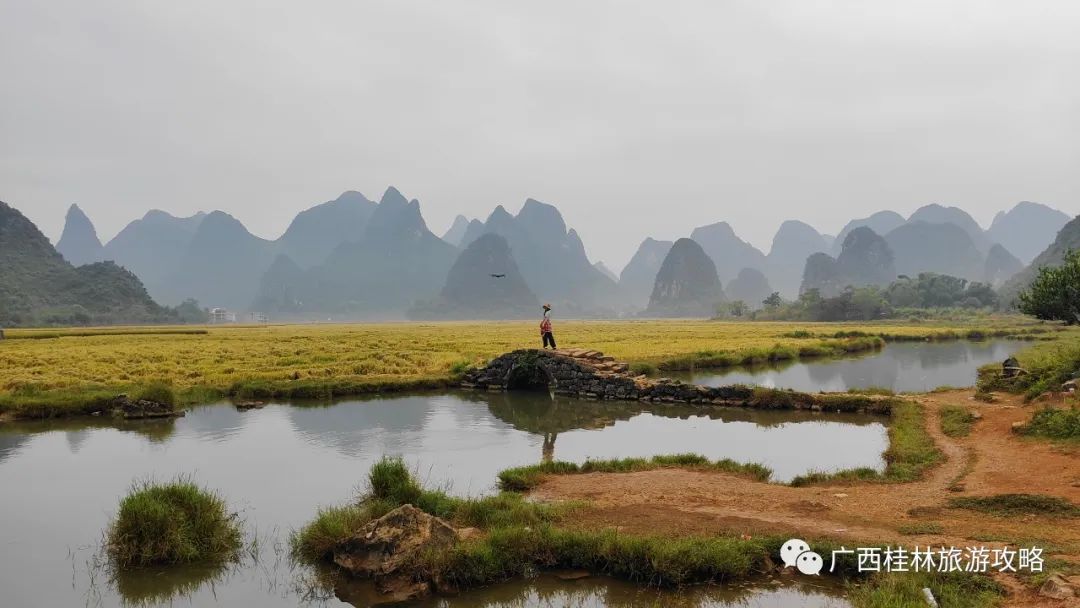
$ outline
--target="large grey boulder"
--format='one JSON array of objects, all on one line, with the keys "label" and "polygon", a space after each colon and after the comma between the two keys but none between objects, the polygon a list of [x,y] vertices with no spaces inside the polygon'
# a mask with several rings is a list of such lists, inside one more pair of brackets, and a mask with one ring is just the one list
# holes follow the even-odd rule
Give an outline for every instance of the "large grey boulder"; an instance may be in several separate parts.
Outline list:
[{"label": "large grey boulder", "polygon": [[406,504],[371,522],[358,533],[343,543],[334,553],[333,562],[355,576],[374,579],[378,591],[388,596],[388,600],[405,601],[426,596],[433,590],[434,581],[417,580],[414,567],[420,557],[426,553],[449,550],[460,540],[456,530],[446,522],[411,505]]}]

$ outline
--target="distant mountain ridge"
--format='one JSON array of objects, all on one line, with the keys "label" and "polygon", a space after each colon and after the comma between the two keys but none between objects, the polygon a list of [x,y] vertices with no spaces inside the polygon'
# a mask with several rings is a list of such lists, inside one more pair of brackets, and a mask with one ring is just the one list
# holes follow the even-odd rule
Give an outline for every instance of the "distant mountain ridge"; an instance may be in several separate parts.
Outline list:
[{"label": "distant mountain ridge", "polygon": [[497,206],[483,223],[475,222],[470,224],[462,241],[462,246],[467,246],[484,234],[493,233],[504,237],[514,253],[514,257],[526,282],[537,296],[558,306],[563,314],[591,316],[611,310],[620,303],[618,284],[590,263],[581,240],[574,228],[568,229],[562,216],[556,207],[530,198],[526,200],[517,215],[512,215],[501,205]]},{"label": "distant mountain ridge", "polygon": [[458,257],[449,271],[439,297],[433,300],[419,303],[409,311],[410,318],[423,319],[519,319],[537,316],[540,306],[539,300],[526,283],[517,265],[507,240],[498,234],[486,233],[470,243]]},{"label": "distant mountain ridge", "polygon": [[[77,205],[71,205],[57,249],[76,264],[111,259],[136,274],[154,299],[173,304],[194,296],[202,305],[310,316],[320,313],[377,318],[398,318],[418,300],[436,297],[460,251],[486,233],[504,236],[527,286],[540,299],[557,303],[564,315],[607,316],[641,310],[648,306],[659,270],[674,243],[646,238],[618,276],[600,262],[589,261],[581,240],[556,207],[529,198],[515,216],[500,205],[483,221],[459,215],[441,238],[428,231],[419,207],[391,186],[377,204],[354,190],[298,213],[284,233],[274,241],[253,236],[238,219],[220,211],[181,219],[155,209],[129,224],[104,246],[99,242],[93,224]],[[767,255],[739,237],[727,221],[696,227],[690,234],[712,260],[722,285],[737,288],[761,278],[745,270],[759,271],[769,286],[791,300],[804,285],[807,271],[825,273],[825,282],[858,278],[836,273],[846,240],[855,229],[865,226],[887,242],[897,274],[939,273],[1003,285],[1038,244],[1050,242],[1069,216],[1039,203],[1023,202],[997,215],[987,231],[962,209],[936,204],[924,205],[907,218],[886,210],[847,223],[835,241],[804,222],[789,219],[780,224]]]},{"label": "distant mountain ridge", "polygon": [[[255,302],[261,306],[277,302],[281,307],[268,312],[332,313],[352,318],[403,318],[406,312],[416,301],[429,299],[436,295],[458,253],[458,249],[430,232],[423,220],[418,200],[407,200],[396,188],[390,187],[381,198],[362,233],[338,245],[322,263],[297,273],[298,266],[279,258],[272,268],[277,274],[267,273],[261,280]],[[281,301],[281,293],[294,294],[289,301]]]},{"label": "distant mountain ridge", "polygon": [[999,212],[995,217],[987,233],[991,240],[1002,245],[1025,264],[1029,264],[1054,241],[1058,232],[1072,219],[1069,215],[1045,205],[1024,200],[1008,211]]},{"label": "distant mountain ridge", "polygon": [[317,205],[299,213],[282,236],[276,241],[278,253],[287,255],[302,267],[308,267],[324,261],[335,248],[342,243],[355,239],[358,231],[364,231],[374,212],[377,205],[357,191],[346,191],[334,200]]},{"label": "distant mountain ridge", "polygon": [[673,241],[662,241],[648,237],[639,246],[634,255],[621,272],[619,280],[619,285],[625,295],[629,300],[632,306],[644,309],[647,305],[654,286],[657,274],[664,260],[674,243]]},{"label": "distant mountain ridge", "polygon": [[72,204],[68,210],[62,235],[56,245],[56,250],[69,262],[75,266],[79,266],[104,260],[104,249],[99,239],[93,224],[77,204]]},{"label": "distant mountain ridge", "polygon": [[963,278],[973,281],[981,281],[985,274],[985,256],[963,228],[953,223],[931,223],[920,220],[906,222],[883,236],[893,253],[897,273],[913,276],[926,272],[930,272]]},{"label": "distant mountain ridge", "polygon": [[782,223],[773,239],[771,248],[767,256],[767,274],[772,287],[780,292],[782,296],[791,299],[797,297],[802,280],[803,269],[808,258],[811,254],[829,252],[830,246],[826,239],[813,227],[801,221],[789,220]]},{"label": "distant mountain ridge", "polygon": [[460,247],[470,225],[470,220],[463,215],[458,214],[455,218],[451,226],[441,238],[456,247]]},{"label": "distant mountain ridge", "polygon": [[657,275],[648,307],[643,314],[647,316],[670,317],[713,317],[716,313],[716,307],[725,297],[714,262],[699,243],[695,239],[683,238],[675,242],[665,258]]},{"label": "distant mountain ridge", "polygon": [[164,322],[170,319],[168,312],[152,300],[136,276],[110,262],[95,262],[76,267],[67,261],[29,219],[17,210],[0,200],[0,326],[40,324],[87,325],[91,324]]},{"label": "distant mountain ridge", "polygon": [[1015,305],[1020,292],[1028,288],[1037,276],[1039,268],[1060,266],[1064,260],[1066,254],[1071,250],[1080,252],[1080,216],[1076,216],[1060,229],[1053,242],[1033,260],[1031,264],[1016,274],[1005,283],[1000,290],[1001,301],[1006,305]]},{"label": "distant mountain ridge", "polygon": [[906,222],[905,218],[896,212],[889,210],[883,210],[875,213],[866,218],[853,220],[847,223],[842,230],[838,233],[833,245],[833,254],[839,254],[849,233],[857,227],[869,227],[875,234],[885,235]]},{"label": "distant mountain ridge", "polygon": [[979,252],[985,255],[992,244],[985,232],[972,216],[966,212],[954,206],[947,207],[939,204],[931,204],[919,208],[909,216],[907,223],[924,222],[930,224],[952,224],[963,230],[969,237]]},{"label": "distant mountain ridge", "polygon": [[867,285],[886,286],[897,277],[894,255],[887,241],[867,226],[858,226],[847,233],[839,256],[835,258],[823,253],[815,253],[807,259],[801,293],[816,288],[824,297],[830,297],[840,294],[846,287]]},{"label": "distant mountain ridge", "polygon": [[[104,246],[104,257],[114,261],[139,276],[152,296],[159,301],[172,302],[179,301],[170,288],[170,277],[186,253],[194,236],[206,214],[201,212],[187,218],[179,218],[160,210],[150,210],[141,218],[130,223]],[[191,296],[181,294],[180,299]]]},{"label": "distant mountain ridge", "polygon": [[764,271],[768,268],[765,254],[737,236],[732,227],[725,221],[695,228],[689,237],[699,244],[714,263],[721,283],[726,283],[735,278],[742,268],[751,268]]},{"label": "distant mountain ridge", "polygon": [[174,304],[192,296],[206,306],[222,306],[236,310],[248,310],[260,289],[260,279],[279,255],[285,255],[302,269],[322,262],[340,245],[363,234],[377,205],[358,192],[346,191],[336,199],[319,204],[300,212],[278,240],[270,241],[252,235],[240,221],[225,212],[201,213],[185,218],[178,218],[160,210],[151,210],[144,217],[129,224],[102,248],[101,258],[113,260],[142,278],[148,290],[156,299]]},{"label": "distant mountain ridge", "polygon": [[728,283],[724,290],[726,297],[732,301],[743,301],[752,311],[762,308],[764,300],[773,293],[773,287],[763,273],[755,269],[749,268],[743,268],[734,280]]}]

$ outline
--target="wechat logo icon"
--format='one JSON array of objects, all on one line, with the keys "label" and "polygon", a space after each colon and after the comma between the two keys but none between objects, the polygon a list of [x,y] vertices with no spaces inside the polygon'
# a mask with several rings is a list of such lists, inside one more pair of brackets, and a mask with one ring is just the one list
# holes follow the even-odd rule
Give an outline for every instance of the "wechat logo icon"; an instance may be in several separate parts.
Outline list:
[{"label": "wechat logo icon", "polygon": [[790,539],[783,544],[780,551],[781,558],[786,568],[789,567],[796,567],[801,573],[809,575],[818,575],[823,567],[823,562],[822,558],[818,553],[811,551],[807,543],[800,539]]}]

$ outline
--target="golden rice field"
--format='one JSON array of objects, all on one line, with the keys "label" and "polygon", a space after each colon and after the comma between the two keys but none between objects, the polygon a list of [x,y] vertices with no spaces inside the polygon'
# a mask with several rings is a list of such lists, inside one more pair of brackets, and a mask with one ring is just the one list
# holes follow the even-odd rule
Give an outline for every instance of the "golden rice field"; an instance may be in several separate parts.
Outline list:
[{"label": "golden rice field", "polygon": [[[153,333],[156,328],[77,330],[71,336],[55,330],[8,330],[9,340],[0,341],[0,397],[19,392],[131,387],[164,379],[179,390],[199,387],[225,391],[241,382],[289,383],[325,381],[380,384],[447,378],[455,371],[513,349],[540,346],[537,324],[530,322],[445,322],[336,325],[301,325],[186,328],[165,328],[169,333]],[[692,320],[573,321],[557,322],[555,334],[561,347],[588,347],[630,362],[662,363],[688,357],[715,363],[779,352],[779,358],[835,353],[824,346],[855,342],[861,338],[834,339],[835,332],[859,332],[899,339],[966,336],[969,331],[1011,333],[1039,332],[1039,338],[1055,335],[1059,328],[1016,317],[999,317],[964,323],[922,323],[888,322],[873,324],[696,321]],[[49,334],[44,339],[18,339]]]}]

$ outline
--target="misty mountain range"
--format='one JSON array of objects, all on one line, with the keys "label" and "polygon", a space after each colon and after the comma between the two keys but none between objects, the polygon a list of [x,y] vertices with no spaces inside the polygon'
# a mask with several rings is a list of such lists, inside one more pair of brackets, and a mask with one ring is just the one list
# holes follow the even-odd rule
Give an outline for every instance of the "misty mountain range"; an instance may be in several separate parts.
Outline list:
[{"label": "misty mountain range", "polygon": [[[618,276],[600,262],[589,261],[580,237],[555,206],[529,198],[515,215],[499,205],[483,220],[458,216],[442,238],[432,233],[423,219],[420,203],[390,186],[377,203],[354,190],[299,213],[281,237],[271,241],[252,235],[239,220],[219,210],[180,219],[157,209],[130,223],[113,239],[102,245],[90,219],[73,204],[55,249],[74,267],[110,260],[137,276],[155,301],[170,306],[192,297],[204,306],[265,312],[275,318],[314,319],[471,318],[520,317],[538,302],[551,302],[562,316],[615,316],[645,312],[665,315],[704,311],[703,301],[711,297],[745,301],[753,308],[772,290],[791,300],[808,287],[832,294],[849,285],[886,284],[898,276],[934,272],[1002,286],[1051,245],[1070,217],[1040,203],[1023,202],[997,216],[986,230],[961,208],[926,205],[906,218],[889,210],[847,223],[834,238],[794,219],[782,222],[767,253],[741,239],[730,224],[722,221],[691,230],[687,242],[675,251],[673,242],[647,238]],[[685,283],[711,274],[717,277],[690,290]],[[712,262],[712,271],[701,261],[699,252]],[[692,294],[681,304],[679,293]]]}]

